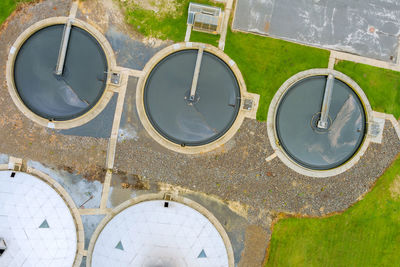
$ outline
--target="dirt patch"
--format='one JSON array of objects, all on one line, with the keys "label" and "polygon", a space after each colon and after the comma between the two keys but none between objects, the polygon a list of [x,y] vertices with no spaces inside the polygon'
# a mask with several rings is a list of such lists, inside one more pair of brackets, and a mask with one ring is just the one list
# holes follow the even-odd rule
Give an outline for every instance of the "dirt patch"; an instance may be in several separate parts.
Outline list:
[{"label": "dirt patch", "polygon": [[400,199],[400,175],[397,175],[394,180],[390,187],[390,191],[391,195],[392,198],[397,200]]},{"label": "dirt patch", "polygon": [[[238,266],[240,267],[257,266],[262,266],[265,257],[266,247],[268,243],[268,233],[262,228],[256,225],[251,225],[246,229],[245,238],[245,246],[242,255],[241,259]],[[254,249],[256,248],[265,248],[263,249]]]},{"label": "dirt patch", "polygon": [[[16,9],[12,12],[9,16],[0,26],[0,35],[2,31],[2,30],[8,27],[8,25],[9,21],[13,20],[14,17],[16,13],[20,12],[25,9],[30,5],[32,5],[36,3],[41,2],[41,0],[35,0],[37,1],[32,1],[28,3],[17,3]],[[24,17],[25,21],[29,21],[31,18],[31,14],[26,14],[28,15]]]},{"label": "dirt patch", "polygon": [[58,165],[57,169],[66,171],[67,172],[71,174],[75,174],[80,175],[84,178],[89,181],[93,181],[95,180],[99,181],[103,183],[106,172],[106,169],[101,166],[96,166],[98,165],[91,164],[82,169],[76,169],[73,167],[65,165]]},{"label": "dirt patch", "polygon": [[120,183],[122,189],[143,190],[149,190],[150,188],[150,184],[146,181],[144,181],[142,177],[136,174],[129,174],[123,171],[117,170],[113,172],[119,177],[119,185]]},{"label": "dirt patch", "polygon": [[159,182],[158,185],[159,186],[158,190],[161,191],[170,191],[175,192],[178,194],[196,194],[203,197],[211,199],[223,205],[227,205],[231,211],[244,218],[247,218],[248,214],[249,207],[248,206],[238,202],[229,200],[224,200],[214,195],[204,193],[192,190],[182,187],[164,183]]},{"label": "dirt patch", "polygon": [[171,15],[175,18],[181,15],[178,11],[178,10],[182,10],[181,6],[183,5],[182,1],[172,0],[120,0],[126,7],[130,9],[134,9],[138,8],[148,10],[154,11],[157,15],[159,17],[164,17],[167,15]]}]

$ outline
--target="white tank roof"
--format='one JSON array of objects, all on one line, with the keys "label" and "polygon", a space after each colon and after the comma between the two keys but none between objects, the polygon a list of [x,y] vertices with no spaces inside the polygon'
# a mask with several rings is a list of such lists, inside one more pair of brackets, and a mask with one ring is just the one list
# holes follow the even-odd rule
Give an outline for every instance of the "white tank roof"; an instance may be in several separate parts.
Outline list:
[{"label": "white tank roof", "polygon": [[222,238],[214,226],[207,218],[197,211],[185,205],[176,202],[168,201],[168,207],[164,207],[164,201],[156,200],[143,202],[129,207],[118,214],[110,221],[106,225],[100,234],[95,244],[92,256],[92,267],[109,266],[174,267],[194,267],[198,266],[217,267],[228,267],[228,259],[227,252]]},{"label": "white tank roof", "polygon": [[7,248],[3,255],[0,258],[0,266],[56,266],[60,267],[65,266],[72,266],[75,258],[77,247],[77,237],[76,230],[73,218],[66,204],[59,194],[46,183],[34,176],[20,172],[15,172],[15,177],[11,177],[11,171],[0,171],[0,237],[4,238]]}]

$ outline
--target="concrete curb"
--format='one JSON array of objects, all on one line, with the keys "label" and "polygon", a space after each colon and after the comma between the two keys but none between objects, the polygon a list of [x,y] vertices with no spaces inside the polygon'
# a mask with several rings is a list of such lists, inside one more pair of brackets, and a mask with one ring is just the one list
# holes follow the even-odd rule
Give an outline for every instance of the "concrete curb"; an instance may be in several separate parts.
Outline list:
[{"label": "concrete curb", "polygon": [[[25,41],[33,34],[39,30],[51,25],[60,24],[65,24],[69,17],[53,17],[38,22],[27,28],[17,39],[12,46],[9,53],[6,69],[6,78],[9,92],[17,108],[27,117],[36,123],[42,126],[57,129],[67,129],[76,127],[84,124],[96,117],[106,106],[114,93],[110,85],[109,76],[103,94],[95,106],[82,116],[66,121],[50,121],[35,114],[23,103],[17,92],[14,81],[14,63],[19,50]],[[108,65],[108,71],[112,71],[116,66],[116,61],[114,53],[106,38],[94,27],[87,23],[75,18],[74,17],[72,25],[83,29],[90,33],[99,43],[103,49],[107,59]]]},{"label": "concrete curb", "polygon": [[[87,256],[86,266],[91,267],[92,256],[95,244],[101,232],[110,220],[118,214],[127,208],[138,203],[153,200],[163,200],[168,192],[158,192],[160,193],[148,194],[144,195],[133,198],[124,202],[112,210],[100,223],[93,234],[90,241],[88,249]],[[171,194],[171,200],[167,201],[174,201],[179,203],[184,204],[194,209],[206,217],[214,226],[217,230],[221,236],[224,242],[227,251],[229,267],[234,267],[234,255],[232,246],[229,238],[225,230],[221,224],[215,216],[209,211],[198,203],[191,200],[175,194]]]},{"label": "concrete curb", "polygon": [[[275,154],[279,157],[282,162],[290,168],[295,171],[306,176],[317,177],[321,177],[319,178],[334,176],[344,172],[349,169],[357,163],[365,152],[366,151],[371,140],[369,122],[373,120],[371,107],[365,94],[358,84],[349,77],[340,72],[330,69],[311,69],[296,74],[287,80],[279,89],[271,101],[268,112],[267,123],[268,138]],[[305,78],[316,75],[327,75],[331,73],[338,79],[346,83],[354,90],[361,100],[365,110],[366,114],[367,133],[360,147],[353,157],[344,164],[336,168],[328,170],[313,170],[302,167],[296,163],[285,153],[284,149],[280,146],[275,127],[276,112],[280,101],[287,90],[295,83]]]},{"label": "concrete curb", "polygon": [[374,59],[360,56],[343,52],[335,51],[332,50],[331,53],[330,57],[334,58],[334,59],[350,61],[357,63],[364,64],[380,68],[387,69],[395,71],[400,71],[400,66],[396,64],[389,62]]},{"label": "concrete curb", "polygon": [[223,20],[221,33],[220,36],[218,48],[222,50],[224,50],[225,46],[226,37],[229,26],[229,21],[232,9],[233,4],[233,0],[227,0],[226,2],[225,0],[224,18]]},{"label": "concrete curb", "polygon": [[[136,93],[136,106],[138,113],[138,115],[144,127],[151,137],[157,141],[161,145],[176,152],[187,154],[205,153],[218,148],[232,138],[240,127],[245,117],[255,118],[258,106],[259,95],[250,93],[247,92],[246,86],[242,75],[235,62],[231,59],[221,50],[211,45],[199,43],[186,42],[188,43],[177,43],[161,50],[147,62],[143,70],[145,74],[144,76],[140,77]],[[204,50],[217,56],[225,62],[232,70],[238,82],[242,99],[240,108],[236,119],[229,130],[220,138],[206,145],[189,147],[189,146],[183,147],[166,139],[156,131],[150,122],[146,114],[143,101],[144,91],[146,81],[154,66],[167,56],[175,52],[182,50],[199,48],[204,46]],[[249,99],[253,101],[253,106],[251,110],[247,110],[243,109],[244,99]]]}]

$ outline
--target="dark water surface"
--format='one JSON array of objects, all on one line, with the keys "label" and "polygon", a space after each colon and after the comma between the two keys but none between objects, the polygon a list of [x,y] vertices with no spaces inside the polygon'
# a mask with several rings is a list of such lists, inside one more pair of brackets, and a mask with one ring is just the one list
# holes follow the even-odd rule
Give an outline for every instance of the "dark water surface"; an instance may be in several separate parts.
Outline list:
[{"label": "dark water surface", "polygon": [[330,169],[338,166],[344,163],[351,158],[358,149],[362,142],[365,134],[366,124],[365,114],[361,101],[353,90],[346,84],[339,80],[335,79],[332,91],[332,100],[329,111],[329,129],[323,130],[316,127],[319,118],[324,95],[325,87],[327,76],[316,76],[304,79],[298,82],[289,89],[282,98],[277,111],[276,122],[277,132],[280,143],[288,155],[299,164],[305,167],[313,169]]},{"label": "dark water surface", "polygon": [[158,63],[149,76],[145,87],[144,98],[145,110],[152,124],[161,135],[173,142],[190,146],[202,145],[216,140],[226,132],[234,122],[240,107],[240,90],[236,79],[230,68],[220,59],[214,55],[207,52],[203,53],[195,100],[192,104],[184,98],[189,97],[198,51],[193,49],[176,52],[168,56]]},{"label": "dark water surface", "polygon": [[19,95],[27,107],[39,116],[49,119],[58,120],[68,120],[79,116],[85,113],[89,110],[97,103],[104,91],[106,83],[107,73],[107,63],[105,54],[97,40],[84,30],[77,27],[72,26],[66,58],[63,75],[59,77],[54,74],[57,62],[59,50],[64,28],[64,24],[60,24],[47,27],[36,32],[23,44],[19,51],[15,61],[14,74],[15,84]]}]

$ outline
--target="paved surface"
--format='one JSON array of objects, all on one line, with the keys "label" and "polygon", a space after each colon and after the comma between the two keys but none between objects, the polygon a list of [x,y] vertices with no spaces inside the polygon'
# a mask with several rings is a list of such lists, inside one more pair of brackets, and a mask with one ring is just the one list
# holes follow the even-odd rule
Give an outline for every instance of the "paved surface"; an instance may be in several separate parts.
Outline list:
[{"label": "paved surface", "polygon": [[114,26],[111,26],[106,33],[106,37],[110,43],[116,55],[117,65],[125,67],[140,70],[142,70],[146,64],[156,52],[167,46],[167,42],[159,43],[159,45],[153,46],[144,43],[138,40],[133,39],[127,34],[117,30]]},{"label": "paved surface", "polygon": [[101,221],[103,218],[104,220],[105,215],[84,215],[86,216],[81,216],[84,227],[85,241],[85,249],[88,249],[88,246],[91,238],[94,232]]},{"label": "paved surface", "polygon": [[64,130],[58,130],[48,129],[48,131],[64,135],[81,136],[85,136],[99,138],[109,138],[110,136],[113,120],[114,115],[117,101],[117,96],[115,93],[107,105],[101,112],[101,113],[92,120],[85,124],[78,127],[73,128]]},{"label": "paved surface", "polygon": [[331,49],[344,51],[378,59],[395,62],[397,56],[398,38],[400,31],[400,2],[396,0],[296,0],[237,0],[234,24],[234,29],[268,35],[297,42]]}]

